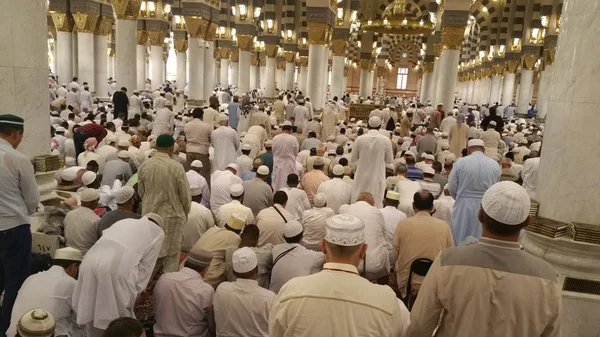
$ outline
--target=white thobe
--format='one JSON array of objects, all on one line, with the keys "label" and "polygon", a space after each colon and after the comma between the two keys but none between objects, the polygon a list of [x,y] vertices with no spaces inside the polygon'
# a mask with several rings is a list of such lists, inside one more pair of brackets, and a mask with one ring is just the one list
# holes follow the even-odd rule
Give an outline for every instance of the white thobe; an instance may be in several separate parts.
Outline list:
[{"label": "white thobe", "polygon": [[202,193],[202,203],[205,207],[209,207],[210,203],[210,190],[207,182],[205,178],[197,172],[193,170],[189,170],[186,174],[190,186],[195,185],[201,189]]},{"label": "white thobe", "polygon": [[103,231],[103,235],[88,252],[80,265],[78,281],[73,294],[73,306],[78,315],[77,324],[91,324],[95,328],[105,330],[114,319],[121,317],[135,317],[133,312],[136,296],[146,288],[157,260],[164,238],[164,232],[158,225],[144,217],[138,220],[129,219],[120,221]]},{"label": "white thobe", "polygon": [[400,195],[399,198],[400,203],[398,209],[405,213],[405,215],[409,217],[414,215],[413,204],[414,194],[421,190],[421,186],[419,182],[410,180],[403,177],[398,180],[394,189]]},{"label": "white thobe", "polygon": [[217,326],[216,337],[248,336],[257,337],[269,337],[268,324],[272,303],[275,297],[275,293],[259,286],[256,280],[245,279],[237,278],[235,282],[227,282],[221,283],[217,289],[213,303],[216,326]]},{"label": "white thobe", "polygon": [[385,236],[388,252],[389,254],[390,266],[394,266],[396,262],[397,258],[397,253],[394,248],[394,235],[396,228],[401,221],[408,219],[405,213],[391,206],[386,206],[380,210],[383,216],[385,223]]},{"label": "white thobe", "polygon": [[325,108],[322,114],[322,121],[321,138],[323,141],[327,140],[327,137],[331,136],[335,136],[335,130],[338,118],[336,113],[333,109],[329,108]]},{"label": "white thobe", "polygon": [[81,335],[82,331],[79,330],[76,324],[76,313],[73,309],[72,304],[72,297],[77,281],[66,273],[64,269],[60,266],[55,265],[48,270],[32,275],[26,279],[20,288],[14,305],[12,311],[10,326],[7,332],[7,336],[15,336],[17,332],[17,326],[21,317],[30,310],[36,308],[45,310],[51,314],[54,319],[56,336],[74,336]]},{"label": "white thobe", "polygon": [[385,234],[387,230],[384,218],[380,210],[363,201],[359,201],[351,205],[344,205],[340,207],[339,214],[351,214],[361,219],[365,224],[365,242],[368,246],[366,254],[366,262],[363,260],[359,266],[361,272],[365,269],[365,277],[370,280],[374,281],[389,274],[390,269],[389,256]]},{"label": "white thobe", "polygon": [[538,183],[538,177],[540,161],[539,157],[535,158],[532,158],[525,161],[523,165],[523,171],[522,169],[521,174],[523,181],[523,186],[531,198],[534,199],[536,198],[536,190]]},{"label": "white thobe", "polygon": [[320,246],[322,239],[324,239],[326,235],[326,223],[327,219],[335,215],[335,211],[328,207],[316,207],[311,209],[307,209],[302,215],[301,220],[304,229],[302,242],[307,248],[320,251]]},{"label": "white thobe", "polygon": [[292,173],[297,174],[296,164],[296,160],[299,150],[299,146],[296,137],[286,133],[282,133],[274,137],[272,146],[273,156],[272,188],[276,191],[286,186],[287,176]]},{"label": "white thobe", "polygon": [[309,109],[305,106],[301,105],[297,105],[294,109],[294,116],[295,118],[294,125],[303,130],[305,130],[307,125],[310,118],[310,113]]},{"label": "white thobe", "polygon": [[235,216],[240,219],[245,220],[246,224],[251,224],[255,223],[255,219],[252,210],[248,207],[241,204],[239,200],[232,200],[232,201],[223,205],[219,208],[219,212],[216,214],[217,224],[219,227],[223,227],[227,222],[231,216]]},{"label": "white thobe", "polygon": [[449,133],[450,132],[450,128],[455,124],[456,124],[456,118],[452,116],[446,116],[441,122],[440,127],[440,131],[443,132]]},{"label": "white thobe", "polygon": [[209,229],[215,226],[214,218],[210,210],[201,204],[192,201],[187,223],[184,225],[183,234],[182,251],[189,252],[194,245],[203,234]]},{"label": "white thobe", "polygon": [[128,147],[128,151],[131,155],[131,159],[136,167],[138,168],[141,166],[145,159],[145,154],[138,148],[132,145]]},{"label": "white thobe", "polygon": [[155,98],[153,102],[153,108],[154,110],[158,110],[164,108],[167,102],[167,99],[164,97],[160,96],[156,98]]},{"label": "white thobe", "polygon": [[238,169],[237,175],[241,177],[245,172],[252,170],[253,166],[253,160],[247,155],[242,155],[237,157],[236,162]]},{"label": "white thobe", "polygon": [[69,92],[66,88],[61,86],[56,91],[56,95],[59,97],[66,97],[67,93]]},{"label": "white thobe", "polygon": [[248,130],[243,140],[243,144],[250,144],[251,148],[250,158],[254,159],[259,153],[264,143],[268,137],[266,130],[261,126],[251,126]]},{"label": "white thobe", "polygon": [[357,166],[354,178],[355,184],[352,195],[352,201],[356,201],[361,192],[369,192],[373,195],[375,202],[375,207],[381,208],[386,187],[385,178],[385,166],[392,163],[393,159],[392,147],[389,139],[382,135],[376,130],[370,130],[369,132],[357,138],[353,146],[351,162],[356,162]]},{"label": "white thobe", "polygon": [[[258,246],[259,248],[269,243],[276,245],[285,242],[283,235],[287,221],[295,219],[292,214],[279,204],[274,205],[262,210],[258,214],[256,218],[256,224],[260,231]],[[275,209],[276,207],[279,212],[278,213]]]},{"label": "white thobe", "polygon": [[272,292],[278,293],[282,286],[291,279],[296,277],[309,275],[320,271],[325,261],[325,255],[321,252],[310,250],[297,243],[283,243],[273,247],[272,254],[274,262],[278,260],[272,267],[271,276],[271,280],[269,288]]},{"label": "white thobe", "polygon": [[440,198],[434,201],[435,214],[434,212],[433,217],[444,221],[451,227],[451,223],[453,208],[455,200],[450,196],[441,196]]},{"label": "white thobe", "polygon": [[218,171],[214,172],[211,176],[211,187],[210,202],[211,210],[213,214],[217,214],[221,206],[231,201],[230,190],[231,186],[235,184],[241,184],[242,182],[241,178],[235,175],[231,171],[225,170],[223,171]]},{"label": "white thobe", "polygon": [[211,139],[214,149],[214,154],[213,167],[215,171],[219,170],[223,170],[231,163],[236,163],[238,150],[240,145],[239,137],[237,131],[227,126],[222,125],[211,133]]},{"label": "white thobe", "polygon": [[90,92],[86,90],[80,92],[79,96],[80,106],[81,112],[82,110],[87,108],[88,112],[91,107],[93,103],[92,98],[92,96]]},{"label": "white thobe", "polygon": [[98,223],[101,219],[91,209],[82,206],[68,212],[65,217],[63,223],[64,223],[66,244],[69,247],[75,248],[85,255],[90,248],[98,241]]},{"label": "white thobe", "polygon": [[165,133],[171,133],[173,129],[174,123],[174,116],[173,112],[169,109],[163,107],[156,112],[154,119],[153,126],[151,135],[158,136]]},{"label": "white thobe", "polygon": [[345,204],[349,204],[351,199],[352,193],[352,186],[348,183],[340,178],[334,178],[320,184],[318,188],[317,193],[324,193],[327,197],[327,206],[332,209],[333,209],[335,213],[338,213],[340,206]]},{"label": "white thobe", "polygon": [[287,193],[288,199],[287,203],[285,208],[297,219],[301,219],[304,211],[311,208],[310,201],[309,203],[308,197],[305,191],[297,188],[285,187],[279,190]]},{"label": "white thobe", "polygon": [[133,95],[129,97],[129,107],[128,111],[130,115],[128,117],[133,118],[135,113],[136,114],[140,113],[143,109],[142,101],[140,97],[136,95]]},{"label": "white thobe", "polygon": [[75,107],[73,108],[79,109],[80,105],[80,101],[79,94],[71,91],[66,94],[66,103],[67,107],[70,106]]}]

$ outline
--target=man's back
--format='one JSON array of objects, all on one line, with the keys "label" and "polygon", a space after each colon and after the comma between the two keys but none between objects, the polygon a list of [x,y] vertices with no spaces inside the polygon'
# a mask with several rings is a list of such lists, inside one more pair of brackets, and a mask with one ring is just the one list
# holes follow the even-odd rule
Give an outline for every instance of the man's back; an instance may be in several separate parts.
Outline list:
[{"label": "man's back", "polygon": [[519,244],[482,238],[479,243],[445,250],[436,258],[424,282],[411,314],[412,322],[408,332],[409,336],[430,336],[437,325],[439,314],[444,310],[444,317],[437,335],[444,336],[560,336],[561,293],[557,284],[556,273],[548,263],[524,251]]},{"label": "man's back", "polygon": [[285,243],[274,246],[272,250],[273,261],[278,260],[272,267],[271,278],[271,282],[269,288],[272,292],[278,293],[282,286],[291,279],[296,277],[309,275],[320,271],[325,261],[325,256],[323,253],[309,250],[297,243]]},{"label": "man's back", "polygon": [[258,246],[259,248],[269,243],[276,245],[285,242],[283,235],[287,221],[294,220],[294,216],[278,203],[272,206],[262,210],[257,214],[256,223],[260,231]]},{"label": "man's back", "polygon": [[408,324],[409,314],[404,305],[400,303],[391,289],[387,286],[375,285],[359,276],[356,267],[345,264],[326,263],[323,271],[313,275],[292,279],[285,284],[274,301],[270,318],[269,331],[271,337],[292,336],[297,337],[330,336],[345,336],[349,337],[368,336],[402,336]]},{"label": "man's back", "polygon": [[225,266],[226,250],[230,247],[237,247],[242,239],[235,233],[226,229],[215,226],[209,229],[196,243],[193,248],[199,248],[211,252],[213,255],[213,259],[204,280],[212,286],[215,287],[220,283],[226,280],[226,264]]},{"label": "man's back", "polygon": [[254,215],[256,215],[263,209],[267,208],[273,204],[273,192],[270,186],[260,178],[255,178],[255,179],[248,181],[243,182],[242,185],[244,186],[245,196],[243,202],[243,204],[251,209]]},{"label": "man's back", "polygon": [[[142,199],[142,207],[145,213],[152,212],[158,213],[162,211],[175,213],[174,215],[183,217],[187,216],[191,202],[191,197],[185,172],[182,165],[173,160],[165,154],[161,153],[156,153],[153,157],[146,160],[140,167],[138,172],[139,180],[139,192]],[[188,195],[185,201],[181,197]]]}]

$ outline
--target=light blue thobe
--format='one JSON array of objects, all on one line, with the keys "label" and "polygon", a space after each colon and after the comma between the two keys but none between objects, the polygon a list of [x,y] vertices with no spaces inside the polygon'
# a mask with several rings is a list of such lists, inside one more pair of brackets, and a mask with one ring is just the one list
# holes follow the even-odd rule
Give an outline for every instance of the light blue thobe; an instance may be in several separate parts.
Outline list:
[{"label": "light blue thobe", "polygon": [[456,245],[460,244],[467,236],[472,236],[479,239],[482,233],[482,226],[479,221],[477,215],[481,205],[482,198],[487,189],[499,181],[501,174],[501,170],[499,164],[493,160],[485,156],[483,152],[478,151],[471,154],[458,160],[451,172],[449,180],[449,190],[452,196],[456,200],[453,208],[452,221],[452,230],[454,239]]}]

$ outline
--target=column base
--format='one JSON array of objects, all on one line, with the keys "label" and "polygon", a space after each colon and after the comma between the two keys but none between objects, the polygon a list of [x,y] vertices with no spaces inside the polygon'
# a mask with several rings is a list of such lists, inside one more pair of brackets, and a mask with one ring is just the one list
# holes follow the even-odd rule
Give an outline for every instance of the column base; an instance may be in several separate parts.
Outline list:
[{"label": "column base", "polygon": [[[558,283],[562,291],[563,310],[561,331],[563,336],[595,337],[600,328],[600,313],[596,310],[600,304],[600,266],[598,262],[600,258],[600,245],[576,241],[567,236],[551,238],[524,230],[520,241],[526,251],[535,256],[542,258],[553,266],[558,276]],[[573,283],[586,283],[586,287],[580,286],[577,292],[564,289],[567,284],[570,290]]]}]

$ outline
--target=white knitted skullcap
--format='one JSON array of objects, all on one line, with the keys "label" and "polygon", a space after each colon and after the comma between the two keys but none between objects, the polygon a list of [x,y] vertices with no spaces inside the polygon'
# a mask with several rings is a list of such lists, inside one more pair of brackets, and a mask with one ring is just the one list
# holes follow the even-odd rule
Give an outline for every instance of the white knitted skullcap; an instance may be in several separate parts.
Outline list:
[{"label": "white knitted skullcap", "polygon": [[314,197],[313,202],[316,207],[322,207],[326,204],[327,200],[327,198],[326,194],[322,193],[317,193]]},{"label": "white knitted skullcap", "polygon": [[528,193],[522,186],[510,181],[502,181],[491,186],[485,193],[482,199],[482,208],[488,216],[501,223],[508,225],[518,225],[524,222],[529,215],[531,202]]},{"label": "white knitted skullcap", "polygon": [[235,251],[232,257],[232,262],[234,271],[238,273],[246,273],[251,271],[255,269],[258,264],[256,255],[254,251],[249,247],[244,247]]},{"label": "white knitted skullcap", "polygon": [[340,215],[335,215],[327,219],[326,224],[326,235],[325,240],[330,243],[341,246],[355,246],[365,242],[365,235],[364,231],[365,225],[361,219],[355,216],[347,214],[338,214]]}]

